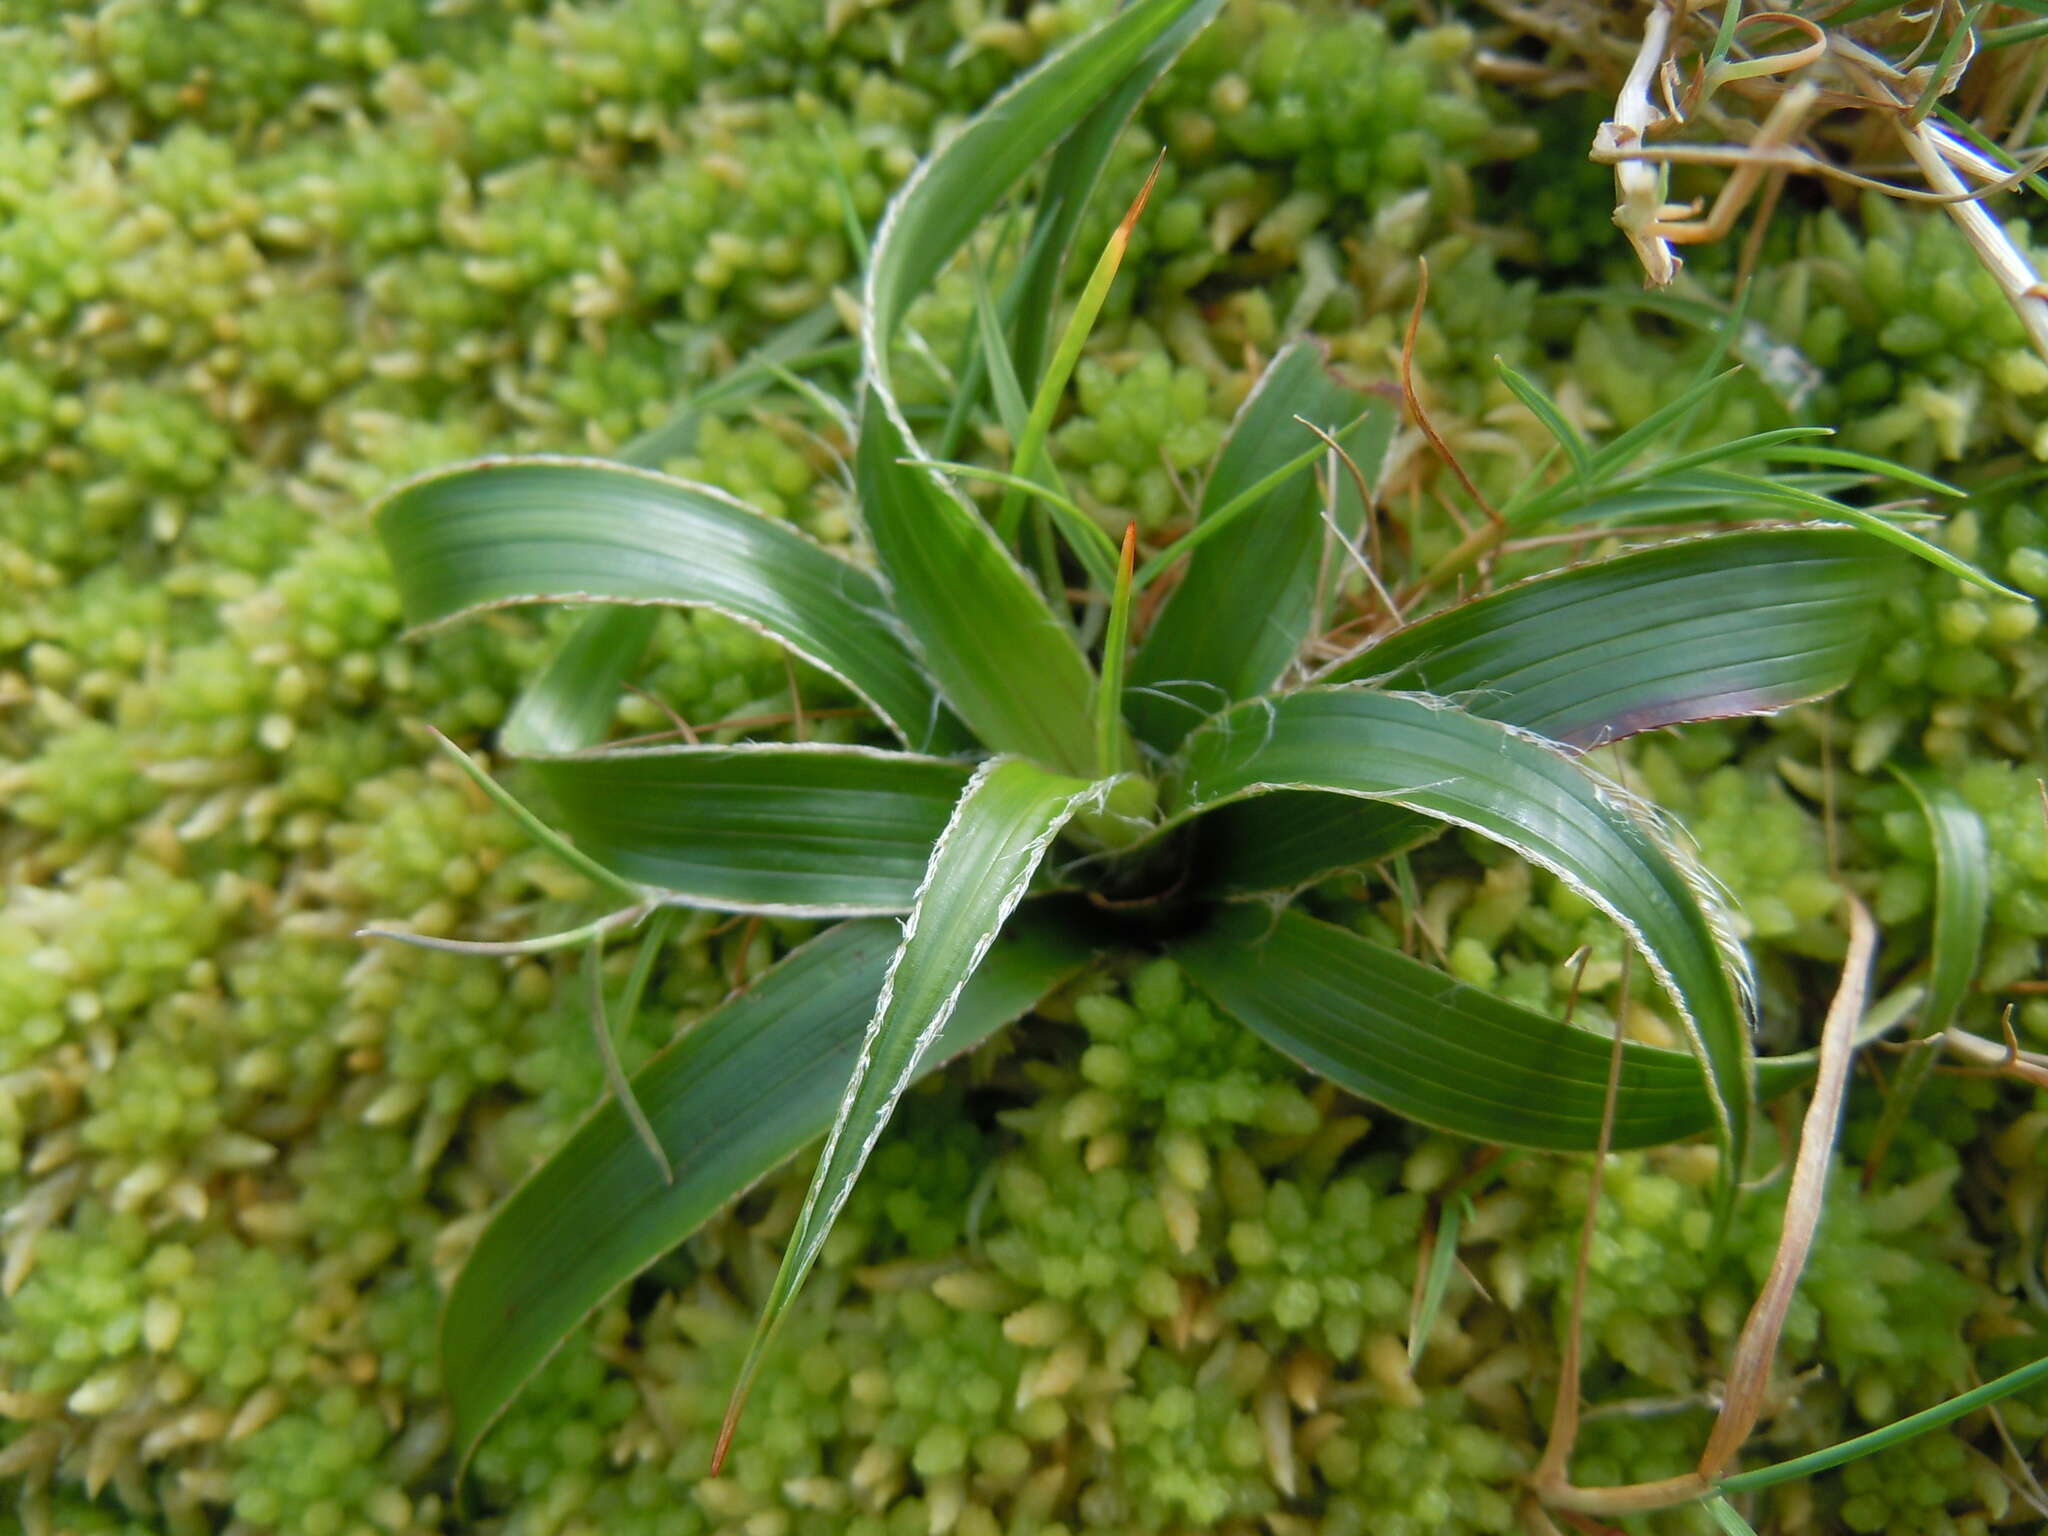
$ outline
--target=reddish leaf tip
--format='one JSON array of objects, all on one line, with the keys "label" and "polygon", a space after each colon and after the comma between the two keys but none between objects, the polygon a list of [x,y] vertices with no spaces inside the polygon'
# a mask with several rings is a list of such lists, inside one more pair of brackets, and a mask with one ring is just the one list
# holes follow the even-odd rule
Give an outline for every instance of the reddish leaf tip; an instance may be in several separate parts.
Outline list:
[{"label": "reddish leaf tip", "polygon": [[1120,578],[1125,583],[1129,582],[1135,567],[1137,543],[1138,526],[1135,520],[1127,523],[1122,543],[1120,567]]},{"label": "reddish leaf tip", "polygon": [[1166,151],[1162,148],[1144,183],[1117,227],[1115,238],[1120,245],[1127,241],[1150,197],[1166,158]]},{"label": "reddish leaf tip", "polygon": [[746,1398],[746,1387],[743,1382],[735,1390],[726,1412],[712,1455],[709,1468],[709,1477],[719,1476],[729,1451]]}]

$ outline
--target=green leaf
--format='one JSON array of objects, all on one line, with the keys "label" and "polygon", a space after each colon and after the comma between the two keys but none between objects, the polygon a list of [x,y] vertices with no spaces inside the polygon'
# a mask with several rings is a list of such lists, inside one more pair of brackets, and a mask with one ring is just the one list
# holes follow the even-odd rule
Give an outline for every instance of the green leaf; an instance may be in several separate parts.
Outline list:
[{"label": "green leaf", "polygon": [[1419,1363],[1434,1325],[1457,1255],[1457,1245],[1463,1217],[1470,1203],[1463,1195],[1442,1202],[1431,1242],[1431,1251],[1411,1323],[1407,1360],[1411,1369]]},{"label": "green leaf", "polygon": [[[542,672],[526,685],[499,733],[500,744],[513,753],[575,751],[599,744],[605,737],[617,695],[639,657],[656,615],[646,611],[606,606],[583,616]],[[826,304],[776,330],[733,371],[691,394],[665,422],[622,447],[616,456],[621,463],[651,469],[694,447],[702,418],[717,407],[734,405],[763,391],[786,368],[858,355],[852,341],[827,344],[841,322],[833,305]]]},{"label": "green leaf", "polygon": [[1051,157],[1037,198],[1034,228],[1025,259],[1008,288],[1014,331],[1012,353],[1020,379],[1033,381],[1040,375],[1057,313],[1062,281],[1082,219],[1118,141],[1142,100],[1184,49],[1221,9],[1222,0],[1197,0],[1154,41],[1120,81],[1067,134]]},{"label": "green leaf", "polygon": [[678,904],[809,917],[866,915],[910,910],[931,853],[971,775],[966,764],[856,746],[744,744],[721,747],[614,748],[577,756],[535,758],[529,766],[558,806],[558,823],[585,853],[619,876],[663,892]]},{"label": "green leaf", "polygon": [[1823,1450],[1722,1479],[1717,1487],[1725,1493],[1747,1492],[1810,1478],[1816,1474],[1881,1451],[1960,1419],[1983,1407],[2048,1380],[2048,1357],[2044,1357],[1937,1405]]},{"label": "green leaf", "polygon": [[[1258,694],[1272,685],[1299,652],[1315,616],[1316,589],[1326,546],[1321,493],[1311,466],[1304,464],[1237,521],[1189,555],[1186,571],[1131,664],[1125,710],[1137,735],[1155,748],[1168,752],[1200,721],[1230,702]],[[1207,521],[1242,491],[1318,444],[1296,415],[1336,433],[1352,457],[1370,473],[1383,457],[1392,427],[1391,413],[1377,408],[1358,421],[1363,396],[1329,376],[1320,345],[1303,340],[1281,350],[1241,409],[1227,444],[1203,491],[1200,517]],[[1349,537],[1363,513],[1346,481],[1340,525]]]},{"label": "green leaf", "polygon": [[1101,26],[1067,44],[990,101],[967,125],[915,171],[894,202],[876,243],[865,298],[869,368],[886,384],[886,359],[883,354],[912,300],[924,292],[981,220],[1035,161],[1137,73],[1157,74],[1160,64],[1151,51],[1196,9],[1195,0],[1137,0]]},{"label": "green leaf", "polygon": [[1504,383],[1539,421],[1565,451],[1572,462],[1577,479],[1582,486],[1589,486],[1591,478],[1591,451],[1585,440],[1565,418],[1556,402],[1537,384],[1496,356],[1495,363]]},{"label": "green leaf", "polygon": [[1869,637],[1878,605],[1900,563],[1858,530],[1808,527],[1744,532],[1667,545],[1537,578],[1423,619],[1329,668],[1317,681],[1338,683],[1370,678],[1380,687],[1425,691],[1453,698],[1466,710],[1582,747],[1681,722],[1769,712],[1823,696],[1848,684]]},{"label": "green leaf", "polygon": [[650,607],[608,606],[583,616],[538,676],[525,687],[499,731],[499,743],[506,752],[524,754],[579,751],[605,740],[623,683],[644,652],[659,613]]},{"label": "green leaf", "polygon": [[[1378,685],[1455,697],[1467,712],[1580,745],[1614,740],[1636,731],[1685,721],[1772,710],[1823,695],[1848,683],[1895,561],[1857,530],[1796,528],[1738,533],[1665,546],[1538,578],[1423,619],[1334,666],[1318,680],[1331,684],[1372,678]],[[1203,821],[1203,859],[1224,894],[1287,890],[1388,856],[1434,835],[1435,824],[1397,807],[1306,793],[1279,793],[1226,806]]]},{"label": "green leaf", "polygon": [[712,608],[768,634],[858,692],[903,740],[949,751],[962,743],[955,723],[944,719],[929,681],[900,638],[878,584],[788,526],[759,515],[718,490],[603,461],[537,458],[487,460],[421,477],[398,489],[377,508],[376,524],[395,570],[407,620],[415,626],[437,625],[488,607],[547,601],[596,601]]},{"label": "green leaf", "polygon": [[1065,47],[998,96],[916,171],[893,202],[874,247],[864,298],[863,348],[867,390],[856,469],[864,520],[899,616],[912,635],[948,702],[991,749],[1020,753],[1050,767],[1086,775],[1095,751],[1089,711],[1095,679],[1070,634],[983,520],[928,468],[898,461],[925,457],[895,401],[888,356],[910,302],[927,288],[994,204],[1038,157],[1121,84],[1189,10],[1192,0],[1141,0]]},{"label": "green leaf", "polygon": [[1725,1194],[1741,1163],[1754,1087],[1747,1002],[1747,968],[1712,900],[1705,877],[1580,764],[1547,742],[1424,697],[1328,687],[1248,701],[1191,735],[1167,783],[1166,825],[1272,790],[1322,790],[1391,804],[1478,832],[1557,875],[1620,924],[1675,1000],[1720,1116]]},{"label": "green leaf", "polygon": [[1931,1042],[1954,1024],[1975,976],[1989,923],[1991,898],[1991,860],[1986,828],[1978,814],[1957,789],[1926,771],[1893,767],[1892,772],[1912,794],[1926,822],[1933,846],[1935,878],[1928,1000],[1912,1033],[1926,1044],[1906,1057],[1893,1077],[1864,1159],[1864,1186],[1870,1186],[1938,1060],[1939,1049]]},{"label": "green leaf", "polygon": [[1704,1507],[1725,1536],[1758,1536],[1754,1530],[1721,1494],[1713,1494],[1704,1499]]},{"label": "green leaf", "polygon": [[1788,476],[1765,478],[1710,471],[1698,477],[1711,484],[1716,477],[1729,488],[1731,502],[1783,508],[1805,517],[1847,522],[1972,585],[2008,598],[2030,602],[2027,594],[2004,585],[1948,551],[1897,525],[1885,516],[1788,483]]},{"label": "green leaf", "polygon": [[869,391],[855,464],[864,520],[876,546],[896,610],[914,637],[946,700],[982,742],[995,750],[1015,752],[1052,767],[1086,774],[1094,756],[1089,712],[1096,679],[1074,641],[984,521],[925,464],[901,462],[915,453],[906,428],[889,413],[878,389]]},{"label": "green leaf", "polygon": [[883,983],[870,1026],[738,1379],[713,1464],[717,1468],[762,1359],[895,1107],[1001,928],[1027,888],[1053,838],[1077,811],[1100,804],[1114,779],[1091,783],[1048,772],[1018,758],[991,759],[977,770],[932,854],[928,872]]},{"label": "green leaf", "polygon": [[[1564,1151],[1590,1151],[1598,1145],[1612,1039],[1504,1001],[1385,946],[1290,908],[1276,916],[1260,904],[1226,906],[1206,930],[1173,946],[1173,956],[1210,1001],[1285,1055],[1358,1096],[1421,1123],[1491,1143]],[[1613,1143],[1617,1149],[1658,1145],[1716,1128],[1717,1111],[1691,1055],[1625,1041]],[[1773,1092],[1811,1074],[1803,1065],[1772,1066],[1765,1081]]]},{"label": "green leaf", "polygon": [[[610,1294],[828,1127],[860,1054],[864,1034],[899,938],[897,923],[876,918],[837,926],[794,952],[635,1073],[632,1086],[674,1168],[675,1183],[664,1184],[619,1106],[607,1100],[506,1202],[483,1233],[450,1294],[441,1325],[442,1374],[453,1404],[455,1450],[464,1469],[484,1435],[563,1340]],[[1073,932],[1026,911],[1014,919],[967,986],[941,1035],[916,1065],[921,1074],[991,1035],[1088,960],[1087,947]]]},{"label": "green leaf", "polygon": [[1954,1023],[1975,976],[1989,922],[1991,898],[1991,859],[1985,823],[1959,790],[1924,770],[1893,768],[1894,775],[1910,790],[1927,822],[1934,849],[1936,873],[1930,992],[1916,1035],[1938,1034]]}]

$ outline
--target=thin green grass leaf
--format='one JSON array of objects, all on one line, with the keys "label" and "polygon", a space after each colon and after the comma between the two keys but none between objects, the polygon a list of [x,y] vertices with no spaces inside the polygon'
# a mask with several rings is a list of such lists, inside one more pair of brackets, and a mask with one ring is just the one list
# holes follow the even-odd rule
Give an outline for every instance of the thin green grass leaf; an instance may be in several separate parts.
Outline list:
[{"label": "thin green grass leaf", "polygon": [[1710,1516],[1725,1536],[1757,1536],[1756,1532],[1723,1496],[1717,1493],[1704,1500],[1704,1506]]},{"label": "thin green grass leaf", "polygon": [[1794,444],[1767,452],[1764,456],[1771,459],[1788,459],[1801,462],[1832,465],[1857,470],[1869,476],[1893,480],[1943,496],[1960,497],[1967,493],[1960,488],[1896,462],[1850,450],[1814,444]]},{"label": "thin green grass leaf", "polygon": [[2006,586],[1968,562],[1874,512],[1776,482],[1738,482],[1738,487],[1757,503],[1780,506],[1803,513],[1848,522],[1967,583],[2006,598],[2031,602],[2027,594]]},{"label": "thin green grass leaf", "polygon": [[641,902],[649,893],[609,869],[572,844],[536,816],[456,744],[436,729],[427,728],[436,746],[468,776],[488,798],[509,814],[532,839],[569,866],[601,887]]},{"label": "thin green grass leaf", "polygon": [[[1000,422],[1013,443],[1020,441],[1027,428],[1029,410],[1010,354],[1008,341],[981,263],[974,263],[974,291],[978,339]],[[1057,469],[1048,464],[1053,482],[1057,486]]]},{"label": "thin green grass leaf", "polygon": [[926,460],[918,461],[933,469],[965,479],[980,480],[1013,488],[1044,502],[1066,544],[1100,591],[1108,592],[1115,583],[1119,546],[1086,511],[1064,494],[1048,486],[1005,471],[958,461]]},{"label": "thin green grass leaf", "polygon": [[1438,1219],[1427,1268],[1410,1328],[1408,1359],[1411,1370],[1419,1363],[1438,1314],[1457,1255],[1457,1244],[1462,1217],[1470,1203],[1462,1196],[1443,1203]]},{"label": "thin green grass leaf", "polygon": [[1572,461],[1575,474],[1582,488],[1590,488],[1592,469],[1591,451],[1583,436],[1566,420],[1556,402],[1538,385],[1496,355],[1494,361],[1503,380],[1511,391],[1539,420]]},{"label": "thin green grass leaf", "polygon": [[[594,1044],[611,1100],[621,1108],[665,1185],[674,1185],[675,1175],[665,1151],[624,1072],[606,1016],[602,970],[602,945],[594,940],[586,947],[584,965],[587,1011]],[[632,1015],[628,1010],[620,1022],[620,1033],[630,1030]]]},{"label": "thin green grass leaf", "polygon": [[1128,766],[1122,754],[1127,740],[1123,727],[1123,691],[1133,591],[1132,581],[1138,528],[1135,522],[1127,525],[1115,581],[1104,642],[1101,676],[1096,703],[1097,776],[1102,779],[1124,771]]},{"label": "thin green grass leaf", "polygon": [[[1045,373],[1037,387],[1024,428],[1016,438],[1012,472],[1027,479],[1038,478],[1050,464],[1044,450],[1053,417],[1119,269],[1133,231],[1155,185],[1164,157],[1163,150],[1145,183],[1108,240],[1078,298]],[[1024,503],[1021,494],[1013,490],[1006,494],[993,520],[999,538],[1013,540]]]},{"label": "thin green grass leaf", "polygon": [[1819,1473],[1879,1452],[1950,1423],[1991,1404],[2048,1381],[2048,1356],[1933,1407],[1818,1452],[1721,1479],[1717,1487],[1725,1494],[1757,1491],[1784,1483],[1808,1479]]}]

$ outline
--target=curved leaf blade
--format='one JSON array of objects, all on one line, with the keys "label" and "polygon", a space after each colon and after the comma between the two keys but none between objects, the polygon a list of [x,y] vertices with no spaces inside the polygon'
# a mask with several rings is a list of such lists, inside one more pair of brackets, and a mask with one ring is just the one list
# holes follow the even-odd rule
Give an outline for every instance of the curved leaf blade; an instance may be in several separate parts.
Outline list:
[{"label": "curved leaf blade", "polygon": [[1815,699],[1848,684],[1868,639],[1877,605],[1902,562],[1861,532],[1845,528],[1791,528],[1743,532],[1671,544],[1533,579],[1418,621],[1325,671],[1319,683],[1370,679],[1383,687],[1426,691],[1453,699],[1471,714],[1503,721],[1573,745],[1589,746],[1683,721],[1762,713]]},{"label": "curved leaf blade", "polygon": [[1152,51],[1199,0],[1138,0],[1098,27],[1064,46],[988,102],[963,129],[923,163],[899,193],[877,238],[865,298],[869,365],[886,381],[886,360],[875,349],[888,345],[911,301],[929,286],[983,217],[1037,159],[1114,94],[1134,71],[1158,72],[1165,64]]},{"label": "curved leaf blade", "polygon": [[1673,998],[1718,1108],[1725,1189],[1731,1189],[1746,1141],[1755,1075],[1749,1037],[1746,964],[1711,907],[1705,881],[1581,765],[1549,743],[1423,697],[1367,691],[1356,686],[1312,689],[1241,705],[1190,736],[1168,785],[1168,825],[1268,791],[1316,789],[1390,804],[1479,832],[1564,879],[1624,929]]},{"label": "curved leaf blade", "polygon": [[944,147],[927,159],[896,196],[876,241],[865,291],[862,341],[866,387],[856,468],[863,518],[895,606],[948,702],[986,744],[1080,776],[1091,772],[1093,744],[1089,710],[1096,679],[1072,636],[985,521],[931,470],[892,393],[889,354],[911,300],[930,284],[994,204],[1039,157],[1139,68],[1158,69],[1149,53],[1190,8],[1194,0],[1141,0],[1058,52],[990,102]]},{"label": "curved leaf blade", "polygon": [[[830,1126],[898,941],[897,925],[886,919],[839,925],[798,949],[640,1069],[632,1086],[674,1168],[675,1183],[665,1185],[618,1103],[608,1100],[499,1208],[447,1298],[441,1325],[441,1366],[454,1411],[454,1443],[464,1469],[488,1430],[565,1338],[609,1295]],[[995,1033],[1088,960],[1088,948],[1070,929],[1020,913],[989,953],[916,1071],[924,1072]]]},{"label": "curved leaf blade", "polygon": [[1912,794],[1926,820],[1934,851],[1936,872],[1929,997],[1916,1035],[1939,1034],[1954,1023],[1975,975],[1989,923],[1991,898],[1991,856],[1984,822],[1958,789],[1924,770],[1893,768],[1893,773]]},{"label": "curved leaf blade", "polygon": [[[1250,511],[1189,555],[1186,570],[1131,664],[1125,709],[1135,731],[1151,746],[1168,752],[1216,708],[1269,689],[1299,652],[1315,619],[1317,588],[1327,544],[1320,493],[1312,464],[1287,477]],[[1300,340],[1277,354],[1242,408],[1202,497],[1200,517],[1210,516],[1317,442],[1297,415],[1337,435],[1353,458],[1370,473],[1383,457],[1392,428],[1391,412],[1376,408],[1355,424],[1365,397],[1330,376],[1319,344]],[[1346,478],[1340,486],[1340,525],[1349,537],[1363,513]]]},{"label": "curved leaf blade", "polygon": [[1053,838],[1073,815],[1101,801],[1114,779],[1092,783],[1048,772],[1020,759],[994,759],[977,769],[932,855],[929,870],[882,984],[869,1028],[737,1382],[713,1464],[715,1472],[762,1359],[892,1113],[1003,924],[1025,892]]},{"label": "curved leaf blade", "polygon": [[442,624],[480,609],[533,602],[584,601],[711,608],[772,636],[861,695],[901,738],[947,750],[959,744],[956,726],[943,720],[933,688],[900,636],[877,582],[791,528],[760,515],[719,491],[637,468],[596,460],[532,458],[485,460],[420,477],[382,501],[374,517],[397,576],[407,621],[416,627]]},{"label": "curved leaf blade", "polygon": [[1093,745],[1088,716],[1096,679],[1075,642],[984,520],[927,466],[901,461],[918,455],[911,436],[877,389],[871,388],[865,405],[855,466],[864,523],[890,586],[892,603],[912,634],[946,701],[981,741],[994,750],[1016,752],[1054,767],[1083,774],[1091,764]]},{"label": "curved leaf blade", "polygon": [[[1238,904],[1225,908],[1208,929],[1175,945],[1171,954],[1210,1001],[1285,1055],[1357,1096],[1415,1121],[1486,1142],[1558,1151],[1591,1151],[1598,1146],[1612,1041],[1594,1032],[1503,1001],[1399,952],[1292,909],[1275,915],[1260,905]],[[1618,1149],[1659,1145],[1717,1128],[1717,1111],[1691,1055],[1625,1041],[1612,1144]],[[1810,1073],[1789,1065],[1769,1073],[1773,1090]]]},{"label": "curved leaf blade", "polygon": [[561,644],[542,672],[525,687],[499,731],[500,746],[514,754],[575,752],[597,744],[604,740],[623,684],[644,651],[654,629],[658,611],[645,607],[609,606],[584,616]]},{"label": "curved leaf blade", "polygon": [[[1767,712],[1824,696],[1851,681],[1881,595],[1901,561],[1854,529],[1803,527],[1742,532],[1668,545],[1539,577],[1425,618],[1325,670],[1321,683],[1363,681],[1451,697],[1470,713],[1582,747],[1685,721]],[[1274,795],[1218,810],[1204,834],[1219,889],[1229,894],[1292,889],[1401,850],[1431,835],[1427,823],[1394,807],[1309,795]]]},{"label": "curved leaf blade", "polygon": [[531,759],[530,767],[558,806],[558,823],[585,853],[625,879],[665,892],[676,904],[804,917],[858,916],[910,910],[930,856],[972,772],[968,764],[855,746],[745,744],[721,747],[616,748],[582,755]]}]

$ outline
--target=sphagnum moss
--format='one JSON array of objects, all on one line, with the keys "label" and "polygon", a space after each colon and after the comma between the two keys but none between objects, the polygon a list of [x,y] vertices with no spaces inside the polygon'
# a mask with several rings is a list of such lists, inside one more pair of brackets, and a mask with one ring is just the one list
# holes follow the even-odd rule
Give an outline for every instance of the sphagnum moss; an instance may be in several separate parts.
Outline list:
[{"label": "sphagnum moss", "polygon": [[[1038,8],[1024,22],[933,6],[842,17],[823,35],[812,7],[472,8],[228,5],[190,16],[146,5],[17,15],[0,48],[2,466],[1,610],[0,1164],[7,1166],[1,1458],[28,1529],[143,1533],[450,1530],[432,1340],[436,1285],[481,1214],[599,1091],[578,1027],[546,968],[355,953],[339,934],[365,916],[418,916],[473,933],[508,910],[566,911],[581,898],[383,720],[396,703],[458,731],[494,725],[537,649],[509,625],[405,650],[353,508],[400,473],[494,445],[616,448],[753,337],[853,272],[819,131],[869,222],[936,128],[1097,7]],[[1409,1382],[1379,1343],[1405,1321],[1374,1277],[1406,1285],[1443,1148],[1252,1060],[1204,1055],[1204,1020],[1157,970],[1076,998],[1071,1020],[911,1101],[887,1182],[859,1195],[831,1264],[847,1291],[836,1312],[804,1315],[726,1482],[688,1493],[796,1186],[766,1188],[605,1314],[485,1448],[475,1508],[503,1531],[1148,1528],[1259,1519],[1271,1530],[1502,1529],[1534,1442],[1524,1382],[1546,1371],[1575,1187],[1532,1159],[1474,1202],[1467,1267],[1512,1314],[1456,1281]],[[1486,254],[1519,238],[1469,182],[1525,146],[1525,117],[1470,79],[1471,34],[1371,14],[1235,9],[1155,101],[1117,174],[1131,191],[1155,141],[1172,149],[1162,200],[1134,250],[1136,313],[1104,331],[1056,449],[1070,478],[1170,516],[1171,475],[1126,450],[1155,435],[1178,474],[1243,393],[1242,351],[1315,323],[1343,356],[1384,374],[1406,302],[1398,259],[1427,248],[1442,279],[1420,350],[1434,396],[1486,484],[1520,474],[1537,442],[1489,368],[1498,351],[1624,423],[1675,373],[1671,335],[1531,304]],[[1903,960],[1925,933],[1926,847],[1878,763],[1914,745],[1951,766],[1997,831],[1992,986],[2038,978],[2044,873],[2025,796],[2040,767],[2041,640],[1931,574],[1899,608],[1874,682],[1765,730],[1696,727],[1672,752],[1729,773],[1702,786],[1707,858],[1748,898],[1788,874],[1745,833],[1745,810],[1803,817],[1797,872],[1824,876],[1818,789],[1829,741],[1840,868],[1877,890]],[[1837,1201],[1852,1246],[1822,1248],[1775,1446],[1816,1444],[1946,1390],[1956,1319],[1988,1338],[2026,1327],[2019,1277],[2039,1255],[2042,1137],[2010,1089],[1937,1078],[1900,1143],[1897,1188]],[[1827,371],[1825,420],[1928,466],[2033,446],[2036,377],[2003,346],[1943,224],[1888,214],[1794,219],[1796,260],[1766,263],[1753,315]],[[1700,1383],[1744,1300],[1769,1213],[1714,1274],[1671,1273],[1704,1201],[1684,1153],[1626,1158],[1610,1184],[1629,1229],[1679,1238],[1595,1259],[1597,1409],[1585,1445],[1620,1479],[1680,1465],[1705,1414],[1668,1401],[1678,1351]],[[2016,1527],[2032,1518],[1976,1458],[1930,1442],[1773,1497],[1783,1530]],[[1419,873],[1471,980],[1551,1001],[1586,913],[1452,860]],[[667,705],[702,723],[786,691],[780,663],[695,623],[668,626],[652,681]],[[775,421],[708,424],[684,467],[828,532],[843,527]],[[1951,526],[1956,549],[2040,596],[2043,532],[2024,483]],[[627,1061],[726,988],[739,931],[677,949]],[[1380,1245],[1368,1271],[1346,1273],[1295,1224],[1330,1210]],[[1826,929],[1788,900],[1797,944],[1753,940],[1795,986]],[[1045,1226],[1063,1194],[1118,1216],[1096,1246]],[[1988,1191],[1967,1231],[1924,1181],[1962,1177]],[[1331,910],[1399,929],[1401,910],[1334,891]],[[2025,1400],[2003,1410],[2023,1449],[2045,1428]],[[1172,416],[1137,393],[1168,365]]]}]

